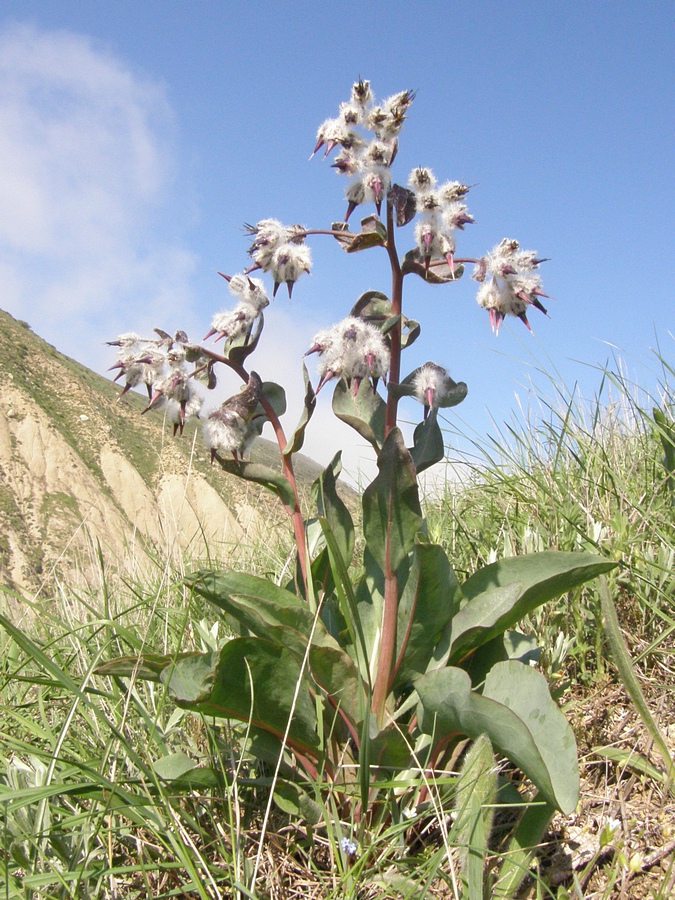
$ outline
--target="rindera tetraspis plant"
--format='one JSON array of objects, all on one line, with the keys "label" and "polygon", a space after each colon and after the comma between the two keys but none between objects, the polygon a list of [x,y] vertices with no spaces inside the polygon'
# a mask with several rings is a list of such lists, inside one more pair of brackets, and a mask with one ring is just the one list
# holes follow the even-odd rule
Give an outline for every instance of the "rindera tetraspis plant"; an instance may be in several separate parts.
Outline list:
[{"label": "rindera tetraspis plant", "polygon": [[[554,809],[570,812],[578,801],[578,768],[573,733],[550,696],[544,677],[530,665],[532,642],[512,629],[531,610],[613,567],[613,561],[580,553],[547,552],[506,559],[479,570],[460,586],[443,549],[427,540],[418,492],[417,474],[443,459],[444,447],[437,411],[463,402],[468,388],[431,361],[402,376],[402,352],[420,337],[420,324],[403,313],[403,284],[411,275],[447,292],[472,263],[481,307],[487,309],[495,332],[506,315],[518,316],[528,327],[527,311],[533,306],[543,311],[538,256],[506,238],[478,259],[456,256],[456,232],[473,221],[463,200],[469,188],[460,182],[437,183],[429,168],[413,168],[406,187],[391,181],[400,132],[414,94],[406,90],[376,105],[368,82],[359,80],[337,116],[320,125],[315,150],[338,151],[332,166],[349,178],[345,219],[324,230],[285,225],[272,217],[249,226],[251,266],[227,279],[237,305],[214,316],[207,337],[223,341],[221,352],[191,342],[181,330],[146,341],[132,333],[119,336],[118,377],[125,376],[125,388],[147,384],[150,409],[163,404],[176,432],[201,407],[195,380],[215,386],[217,365],[229,366],[246,385],[204,418],[204,436],[213,461],[232,474],[264,485],[278,495],[290,518],[297,547],[297,574],[286,586],[236,571],[199,571],[188,577],[193,590],[220,608],[236,635],[218,652],[112,660],[98,671],[163,681],[177,704],[203,715],[248,722],[248,751],[279,764],[278,801],[300,812],[315,808],[305,791],[326,788],[341,815],[360,824],[360,838],[389,801],[391,817],[429,802],[435,773],[446,771],[463,739],[482,739],[481,761],[494,747],[523,771],[538,790],[540,804],[523,816],[517,838],[542,830]],[[283,389],[247,367],[260,343],[269,299],[259,271],[291,290],[311,264],[308,237],[330,235],[349,253],[368,250],[387,254],[391,272],[389,295],[372,289],[358,298],[346,318],[318,333],[307,353],[319,354],[317,391],[303,365],[306,390],[301,418],[289,437],[280,422],[286,406]],[[314,484],[315,516],[304,521],[292,466],[314,412],[318,390],[333,380],[333,411],[373,446],[379,473],[362,494],[364,559],[354,564],[355,529],[349,510],[338,494],[339,452]],[[281,472],[244,460],[246,449],[269,421],[279,445]],[[397,424],[399,398],[408,395],[421,402],[423,413],[409,449]],[[374,206],[355,231],[347,224],[356,206]],[[411,248],[400,258],[397,231],[414,222],[413,233],[401,231]],[[463,814],[463,831],[473,833]],[[422,775],[411,783],[411,770]]]}]

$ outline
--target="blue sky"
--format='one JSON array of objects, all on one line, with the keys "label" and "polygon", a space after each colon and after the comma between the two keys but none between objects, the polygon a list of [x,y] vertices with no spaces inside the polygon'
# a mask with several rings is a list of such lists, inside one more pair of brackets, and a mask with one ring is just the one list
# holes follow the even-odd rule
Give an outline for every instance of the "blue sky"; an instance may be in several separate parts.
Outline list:
[{"label": "blue sky", "polygon": [[[422,322],[422,336],[404,357],[404,372],[431,358],[469,385],[469,396],[459,410],[465,430],[482,433],[528,401],[529,378],[547,386],[539,368],[591,394],[601,380],[594,367],[618,349],[638,380],[657,340],[666,358],[673,359],[674,81],[675,10],[672,3],[443,2],[409,3],[250,3],[93,0],[3,0],[0,20],[0,304],[64,352],[103,372],[113,360],[101,343],[121,331],[183,327],[195,339],[206,333],[212,313],[233,302],[216,270],[238,272],[247,262],[242,224],[270,216],[319,228],[344,216],[343,180],[318,157],[308,162],[318,124],[335,112],[358,75],[369,79],[378,98],[408,87],[418,91],[402,135],[393,177],[403,184],[412,166],[429,165],[440,179],[458,179],[476,185],[466,198],[477,223],[459,236],[458,255],[479,256],[506,235],[552,259],[541,268],[551,319],[532,312],[533,338],[516,319],[494,337],[467,275],[456,285],[432,287],[406,278],[405,312]],[[291,304],[280,292],[267,317],[266,339],[254,359],[263,377],[279,380],[290,392],[289,431],[298,415],[300,358],[316,330],[344,316],[364,289],[389,289],[385,253],[373,251],[348,258],[329,237],[313,239],[314,273],[297,284]],[[306,450],[325,463],[339,444],[349,443],[351,470],[372,453],[330,416],[327,390]],[[410,227],[397,234],[401,252],[413,244]]]}]

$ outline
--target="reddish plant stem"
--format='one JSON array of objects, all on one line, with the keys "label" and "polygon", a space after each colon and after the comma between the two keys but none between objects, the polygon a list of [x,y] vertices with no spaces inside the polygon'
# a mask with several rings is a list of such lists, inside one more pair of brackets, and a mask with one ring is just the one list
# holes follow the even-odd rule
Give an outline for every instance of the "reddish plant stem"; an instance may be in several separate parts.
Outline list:
[{"label": "reddish plant stem", "polygon": [[[403,278],[395,244],[394,229],[393,206],[387,202],[387,235],[386,248],[390,262],[392,282],[391,297],[392,315],[402,316],[402,306]],[[398,322],[394,328],[389,332],[391,357],[389,379],[390,383],[398,384],[400,380],[400,367],[402,323],[400,317]],[[388,393],[384,432],[386,438],[392,428],[396,427],[398,399],[393,393]]]},{"label": "reddish plant stem", "polygon": [[[381,635],[377,667],[371,703],[371,709],[376,716],[379,726],[383,725],[386,700],[389,692],[394,662],[398,608],[398,589],[397,576],[390,564],[389,535],[392,518],[392,504],[390,499],[387,520],[387,537],[385,547],[384,592]],[[399,315],[399,320],[390,333],[391,360],[390,365],[390,383],[399,384],[400,378],[402,292],[403,278],[394,240],[394,230],[393,207],[387,202],[387,237],[386,248],[389,256],[392,276],[392,288],[391,293],[392,315]],[[388,395],[385,419],[385,438],[397,424],[397,397],[390,391]]]},{"label": "reddish plant stem", "polygon": [[[299,563],[305,587],[305,594],[307,590],[307,560],[305,527],[300,507],[298,491],[292,463],[292,456],[284,454],[287,441],[283,428],[278,417],[266,397],[263,395],[258,399],[274,430],[279,448],[282,469],[282,473],[291,486],[294,498],[294,504],[292,508],[283,504],[291,519],[298,556]],[[223,356],[205,348],[201,348],[203,353],[210,358],[226,365],[236,372],[243,381],[247,382],[250,376],[242,365],[234,362]]]}]

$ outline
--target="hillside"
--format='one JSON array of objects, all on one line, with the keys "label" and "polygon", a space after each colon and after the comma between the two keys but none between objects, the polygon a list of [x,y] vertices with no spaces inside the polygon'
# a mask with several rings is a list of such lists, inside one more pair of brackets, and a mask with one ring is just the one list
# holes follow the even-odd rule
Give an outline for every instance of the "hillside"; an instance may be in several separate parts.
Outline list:
[{"label": "hillside", "polygon": [[[154,559],[178,562],[186,552],[190,559],[230,560],[255,541],[260,529],[284,525],[277,500],[266,490],[211,467],[194,425],[186,427],[183,438],[173,439],[159,412],[139,416],[145,405],[142,397],[130,393],[118,401],[119,387],[62,354],[33,333],[28,325],[0,312],[0,584],[24,592],[49,591],[57,578],[74,586],[94,576],[100,544],[105,567],[127,574],[141,574]],[[278,467],[277,446],[261,438],[253,447],[252,460]],[[321,469],[307,458],[297,457],[298,479],[307,485]]]}]

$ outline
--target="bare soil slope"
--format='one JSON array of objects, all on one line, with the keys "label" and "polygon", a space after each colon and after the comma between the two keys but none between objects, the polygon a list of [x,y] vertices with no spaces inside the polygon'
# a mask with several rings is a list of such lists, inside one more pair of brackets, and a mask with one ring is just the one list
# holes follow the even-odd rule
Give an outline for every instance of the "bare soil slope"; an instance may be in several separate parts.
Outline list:
[{"label": "bare soil slope", "polygon": [[[149,560],[182,558],[228,560],[256,539],[262,527],[270,540],[270,530],[282,524],[275,497],[210,465],[194,427],[186,429],[182,439],[173,439],[159,412],[139,416],[145,404],[140,396],[128,394],[118,402],[119,387],[63,355],[32,332],[29,326],[0,311],[0,584],[25,593],[48,590],[57,578],[73,586],[92,577],[100,544],[106,565],[119,571],[141,575]],[[253,459],[276,467],[276,447],[261,439],[253,449]],[[306,483],[318,474],[318,465],[301,459],[299,475]]]}]

